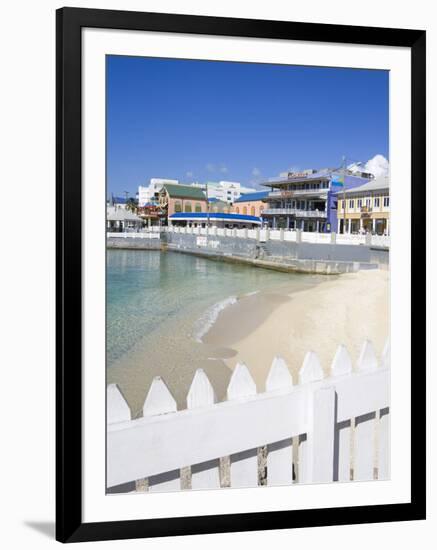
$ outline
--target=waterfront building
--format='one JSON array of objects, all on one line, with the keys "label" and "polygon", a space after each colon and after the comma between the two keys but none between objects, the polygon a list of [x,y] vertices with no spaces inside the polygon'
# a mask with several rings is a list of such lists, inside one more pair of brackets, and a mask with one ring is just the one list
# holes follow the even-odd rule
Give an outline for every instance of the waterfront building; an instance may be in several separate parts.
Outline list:
[{"label": "waterfront building", "polygon": [[246,214],[259,217],[263,217],[263,212],[266,206],[266,202],[263,201],[267,198],[269,191],[259,191],[261,192],[256,192],[242,195],[235,201],[233,207],[233,211],[237,214]]},{"label": "waterfront building", "polygon": [[165,184],[171,184],[175,185],[179,184],[179,180],[160,178],[151,178],[150,181],[149,186],[138,186],[138,203],[139,207],[143,207],[147,204],[156,204],[158,200],[159,193]]},{"label": "waterfront building", "polygon": [[201,188],[186,185],[176,184],[164,184],[158,195],[158,203],[162,217],[166,222],[174,213],[201,213],[208,211],[206,196]]},{"label": "waterfront building", "polygon": [[148,227],[155,225],[159,225],[162,214],[158,204],[152,203],[147,203],[143,206],[138,208],[137,212],[138,216],[142,218]]},{"label": "waterfront building", "polygon": [[311,169],[300,172],[291,172],[262,184],[271,189],[263,200],[266,204],[263,210],[263,217],[270,227],[277,228],[296,229],[313,232],[337,232],[337,191],[356,187],[369,181],[369,175],[364,176],[355,174],[347,170],[331,169],[315,170]]},{"label": "waterfront building", "polygon": [[121,206],[116,205],[114,206],[108,206],[106,219],[107,225],[107,231],[112,232],[139,231],[144,225],[143,219],[132,212]]},{"label": "waterfront building", "polygon": [[338,193],[338,208],[337,210],[339,233],[371,233],[381,235],[390,235],[390,191],[389,178],[386,176],[381,176],[360,186],[350,189]]},{"label": "waterfront building", "polygon": [[216,213],[198,212],[184,213],[186,212],[178,212],[169,216],[169,225],[179,227],[177,226],[187,227],[225,227],[230,229],[237,228],[247,228],[249,229],[259,227],[262,223],[261,218],[254,216],[220,212]]}]

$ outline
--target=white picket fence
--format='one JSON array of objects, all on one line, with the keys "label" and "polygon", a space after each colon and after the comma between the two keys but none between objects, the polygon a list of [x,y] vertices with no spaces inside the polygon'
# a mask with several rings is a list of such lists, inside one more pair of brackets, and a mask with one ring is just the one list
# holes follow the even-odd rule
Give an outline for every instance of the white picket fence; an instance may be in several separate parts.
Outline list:
[{"label": "white picket fence", "polygon": [[[181,489],[181,469],[188,470],[191,489],[224,487],[223,474],[227,467],[227,487],[255,487],[260,484],[281,485],[300,483],[383,479],[389,478],[389,403],[390,389],[389,346],[387,342],[379,362],[370,341],[364,341],[355,369],[345,347],[340,344],[331,365],[329,376],[325,378],[317,355],[313,352],[307,353],[299,373],[299,380],[296,386],[283,358],[275,357],[265,383],[265,392],[259,393],[246,365],[240,362],[232,373],[227,391],[227,400],[217,403],[214,390],[203,369],[197,370],[187,396],[187,408],[178,412],[176,402],[162,379],[158,377],[153,380],[143,406],[143,418],[131,419],[131,411],[117,386],[111,383],[107,389],[107,486],[112,487],[134,481],[138,490],[165,491]],[[266,478],[261,482],[259,463],[261,451],[266,452]]]},{"label": "white picket fence", "polygon": [[363,245],[367,244],[373,246],[390,247],[390,236],[368,235],[324,233],[277,229],[247,229],[211,227],[209,228],[199,226],[191,227],[172,226],[166,230],[171,233],[179,233],[201,235],[213,237],[215,236],[254,239],[264,242],[268,240],[278,240],[293,242],[300,242],[330,244],[344,244]]}]

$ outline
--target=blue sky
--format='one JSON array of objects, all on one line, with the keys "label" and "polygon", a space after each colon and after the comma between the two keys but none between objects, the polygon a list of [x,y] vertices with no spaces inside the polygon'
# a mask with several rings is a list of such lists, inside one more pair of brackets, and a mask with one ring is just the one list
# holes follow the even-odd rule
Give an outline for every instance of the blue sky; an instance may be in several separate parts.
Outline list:
[{"label": "blue sky", "polygon": [[384,71],[166,59],[152,58],[107,56],[107,176],[108,192],[119,195],[126,191],[135,193],[139,185],[147,185],[151,177],[173,178],[184,182],[230,180],[257,187],[259,183],[288,169],[317,168],[340,165],[343,154],[351,161],[365,161],[379,153],[388,158],[388,72]]}]

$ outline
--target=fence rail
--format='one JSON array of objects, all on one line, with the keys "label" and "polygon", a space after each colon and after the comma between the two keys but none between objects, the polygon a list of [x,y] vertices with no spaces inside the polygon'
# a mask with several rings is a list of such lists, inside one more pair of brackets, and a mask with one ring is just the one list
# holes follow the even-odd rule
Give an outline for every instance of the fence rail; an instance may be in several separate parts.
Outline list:
[{"label": "fence rail", "polygon": [[358,480],[387,479],[389,475],[389,396],[390,378],[388,341],[379,361],[370,342],[365,340],[354,369],[346,347],[339,345],[331,365],[329,375],[326,379],[317,356],[313,351],[306,354],[296,386],[283,358],[275,357],[265,383],[265,392],[259,393],[246,365],[240,362],[233,371],[227,390],[227,400],[217,404],[214,390],[202,368],[197,370],[187,396],[187,408],[178,412],[176,402],[162,379],[158,377],[153,380],[143,406],[143,417],[132,420],[130,409],[117,386],[112,384],[107,387],[107,486],[111,487],[134,481],[139,490],[160,491],[181,489],[181,469],[189,467],[189,489],[223,487],[220,462],[227,459],[229,487],[253,487],[260,483],[258,462],[260,449],[267,453],[265,483],[269,485]]}]

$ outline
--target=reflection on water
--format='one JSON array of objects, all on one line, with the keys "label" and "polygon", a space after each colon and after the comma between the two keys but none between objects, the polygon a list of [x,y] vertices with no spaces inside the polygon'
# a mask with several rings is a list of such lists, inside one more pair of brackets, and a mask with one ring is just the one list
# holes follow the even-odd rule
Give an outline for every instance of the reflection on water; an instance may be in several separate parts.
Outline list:
[{"label": "reflection on water", "polygon": [[120,385],[134,413],[140,411],[149,386],[154,376],[162,376],[170,388],[179,405],[185,407],[185,397],[196,368],[204,368],[219,395],[225,391],[229,375],[228,367],[221,361],[210,361],[210,356],[217,357],[216,351],[196,340],[195,335],[203,332],[200,324],[209,322],[215,305],[227,300],[231,296],[237,297],[262,290],[284,288],[288,291],[314,285],[320,280],[321,276],[284,273],[254,268],[250,266],[217,262],[189,255],[170,252],[110,249],[107,253],[107,382]]},{"label": "reflection on water", "polygon": [[282,284],[289,284],[293,278],[300,282],[306,277],[299,274],[289,274],[218,262],[183,254],[154,251],[119,250],[107,250],[107,360],[109,366],[130,349],[143,336],[162,330],[164,323],[180,319],[196,321],[207,308],[231,295],[240,295]]}]

